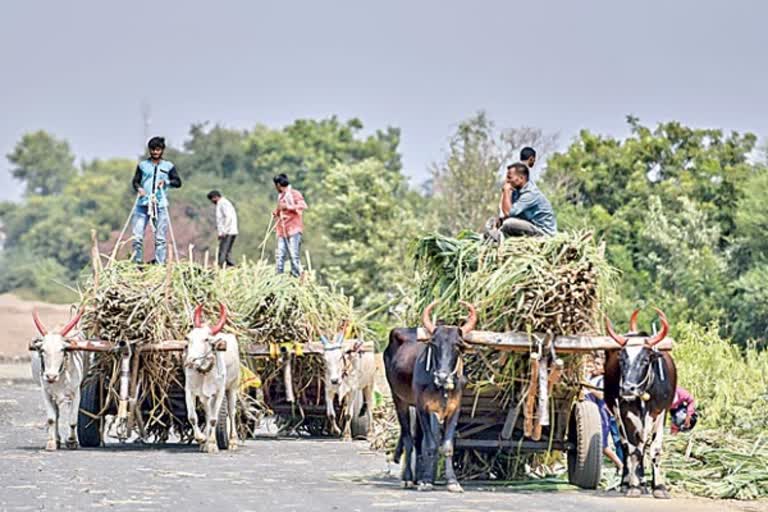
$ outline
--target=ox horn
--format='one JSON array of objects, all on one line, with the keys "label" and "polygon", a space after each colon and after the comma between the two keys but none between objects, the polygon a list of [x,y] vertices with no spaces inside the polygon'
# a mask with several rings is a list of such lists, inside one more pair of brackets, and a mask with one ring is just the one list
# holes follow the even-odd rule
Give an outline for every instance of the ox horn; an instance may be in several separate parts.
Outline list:
[{"label": "ox horn", "polygon": [[630,332],[634,333],[638,333],[637,321],[640,310],[641,309],[635,309],[632,314],[630,318],[629,325]]},{"label": "ox horn", "polygon": [[39,317],[38,313],[37,308],[35,308],[32,314],[34,323],[37,329],[42,336],[46,336],[47,334],[47,330],[44,326]]},{"label": "ox horn", "polygon": [[70,322],[65,325],[60,332],[60,335],[63,337],[67,335],[78,323],[82,316],[85,310],[80,309],[76,315],[70,321]]},{"label": "ox horn", "polygon": [[225,325],[227,321],[227,309],[223,303],[219,303],[219,320],[215,326],[211,330],[211,335],[216,335],[222,330]]},{"label": "ox horn", "polygon": [[658,308],[654,308],[658,315],[662,325],[660,332],[655,335],[648,340],[646,344],[651,347],[662,341],[667,335],[669,330],[669,326],[668,321],[664,313]]},{"label": "ox horn", "polygon": [[614,330],[609,318],[606,315],[605,320],[605,324],[606,330],[608,334],[616,343],[622,347],[626,345],[628,339],[622,336],[617,334]]},{"label": "ox horn", "polygon": [[425,329],[426,329],[430,336],[434,333],[435,327],[433,323],[431,318],[431,314],[432,310],[439,300],[435,300],[427,306],[422,315],[422,323]]},{"label": "ox horn", "polygon": [[193,324],[195,328],[200,328],[202,325],[202,312],[203,306],[204,305],[200,304],[196,306],[196,307],[193,314]]},{"label": "ox horn", "polygon": [[469,316],[464,324],[461,329],[462,336],[465,336],[474,329],[477,323],[477,314],[476,309],[474,305],[468,302],[460,301],[460,304],[466,307],[469,311]]}]

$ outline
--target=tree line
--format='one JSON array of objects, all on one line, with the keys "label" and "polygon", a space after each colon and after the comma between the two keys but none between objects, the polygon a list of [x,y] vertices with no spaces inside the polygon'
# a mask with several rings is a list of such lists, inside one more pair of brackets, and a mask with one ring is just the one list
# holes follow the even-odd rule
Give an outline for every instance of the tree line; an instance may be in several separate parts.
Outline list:
[{"label": "tree line", "polygon": [[[756,135],[688,127],[671,121],[650,127],[628,116],[629,136],[620,139],[583,131],[562,151],[556,152],[558,137],[530,127],[499,129],[482,111],[458,124],[425,183],[410,184],[402,171],[399,130],[390,126],[365,136],[359,119],[298,120],[280,129],[258,125],[249,130],[236,130],[217,125],[194,124],[184,145],[167,149],[166,155],[179,169],[185,185],[170,196],[175,233],[181,250],[193,243],[199,252],[216,247],[213,211],[205,193],[218,188],[236,205],[241,224],[236,256],[272,256],[275,240],[268,230],[276,195],[270,179],[284,171],[307,199],[305,247],[310,265],[320,278],[354,296],[357,306],[382,314],[408,290],[415,277],[407,262],[411,244],[419,235],[436,230],[452,235],[463,229],[479,229],[497,208],[503,165],[516,159],[520,147],[532,144],[546,160],[546,168],[534,168],[534,178],[553,203],[560,229],[590,228],[605,242],[607,258],[620,272],[606,309],[618,321],[636,306],[658,305],[674,320],[718,325],[722,333],[743,343],[768,337],[768,271],[765,266],[768,207],[762,197],[768,181],[764,159],[756,153]],[[76,163],[68,143],[44,131],[25,134],[7,157],[25,190],[21,201],[0,203],[0,222],[6,235],[5,250],[0,253],[0,292],[18,291],[49,300],[69,300],[73,294],[65,286],[73,286],[90,261],[90,230],[95,229],[105,251],[114,243],[135,198],[129,185],[136,160],[123,158]]]}]

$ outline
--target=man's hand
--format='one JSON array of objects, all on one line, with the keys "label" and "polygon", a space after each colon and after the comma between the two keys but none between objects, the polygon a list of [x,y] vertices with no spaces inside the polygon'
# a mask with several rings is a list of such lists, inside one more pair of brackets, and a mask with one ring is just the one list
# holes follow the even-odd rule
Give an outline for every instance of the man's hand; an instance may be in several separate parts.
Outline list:
[{"label": "man's hand", "polygon": [[160,190],[161,189],[165,187],[165,181],[162,179],[158,182],[157,186]]},{"label": "man's hand", "polygon": [[691,427],[691,416],[689,415],[687,415],[684,421],[684,425],[683,425],[686,430],[689,430]]},{"label": "man's hand", "polygon": [[148,194],[147,193],[143,188],[139,188],[138,193],[141,196],[139,197],[144,197]]},{"label": "man's hand", "polygon": [[218,237],[219,240],[223,240],[224,239],[226,235],[222,234],[219,234]]},{"label": "man's hand", "polygon": [[513,186],[511,182],[507,181],[503,182],[502,191],[506,192],[510,192],[513,190]]}]

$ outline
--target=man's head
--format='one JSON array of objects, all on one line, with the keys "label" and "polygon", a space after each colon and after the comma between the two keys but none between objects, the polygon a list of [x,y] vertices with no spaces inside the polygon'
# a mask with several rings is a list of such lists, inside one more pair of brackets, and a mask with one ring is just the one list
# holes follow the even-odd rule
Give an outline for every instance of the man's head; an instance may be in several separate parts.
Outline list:
[{"label": "man's head", "polygon": [[283,192],[290,184],[287,175],[282,173],[273,178],[273,181],[278,192]]},{"label": "man's head", "polygon": [[512,163],[507,168],[507,181],[511,183],[514,188],[519,189],[525,185],[529,180],[530,173],[526,164],[520,163]]},{"label": "man's head", "polygon": [[163,153],[165,149],[165,140],[163,137],[155,136],[150,139],[148,143],[148,147],[150,156],[153,160],[158,160],[162,158]]},{"label": "man's head", "polygon": [[217,190],[212,190],[207,194],[207,198],[213,203],[216,204],[220,200],[222,196],[220,192]]},{"label": "man's head", "polygon": [[524,147],[520,153],[520,161],[526,164],[529,169],[531,169],[534,167],[536,160],[536,151],[531,147]]}]

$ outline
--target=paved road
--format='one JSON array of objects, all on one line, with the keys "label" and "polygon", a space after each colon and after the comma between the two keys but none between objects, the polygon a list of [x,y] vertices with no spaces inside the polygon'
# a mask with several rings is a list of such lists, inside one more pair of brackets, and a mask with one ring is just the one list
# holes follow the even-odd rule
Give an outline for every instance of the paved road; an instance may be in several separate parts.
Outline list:
[{"label": "paved road", "polygon": [[41,450],[45,443],[44,414],[37,389],[30,384],[0,382],[0,511],[45,510],[65,511],[69,510],[152,511],[167,510],[264,511],[438,511],[442,512],[497,511],[647,511],[720,511],[728,509],[721,503],[685,500],[661,502],[648,498],[630,500],[611,495],[578,491],[543,493],[468,485],[464,495],[450,495],[442,489],[429,493],[400,490],[395,466],[389,474],[384,456],[370,452],[363,442],[347,443],[324,440],[250,440],[238,452],[213,455],[201,454],[194,447],[178,445],[147,447],[135,445],[109,445],[105,448],[51,453]]}]

